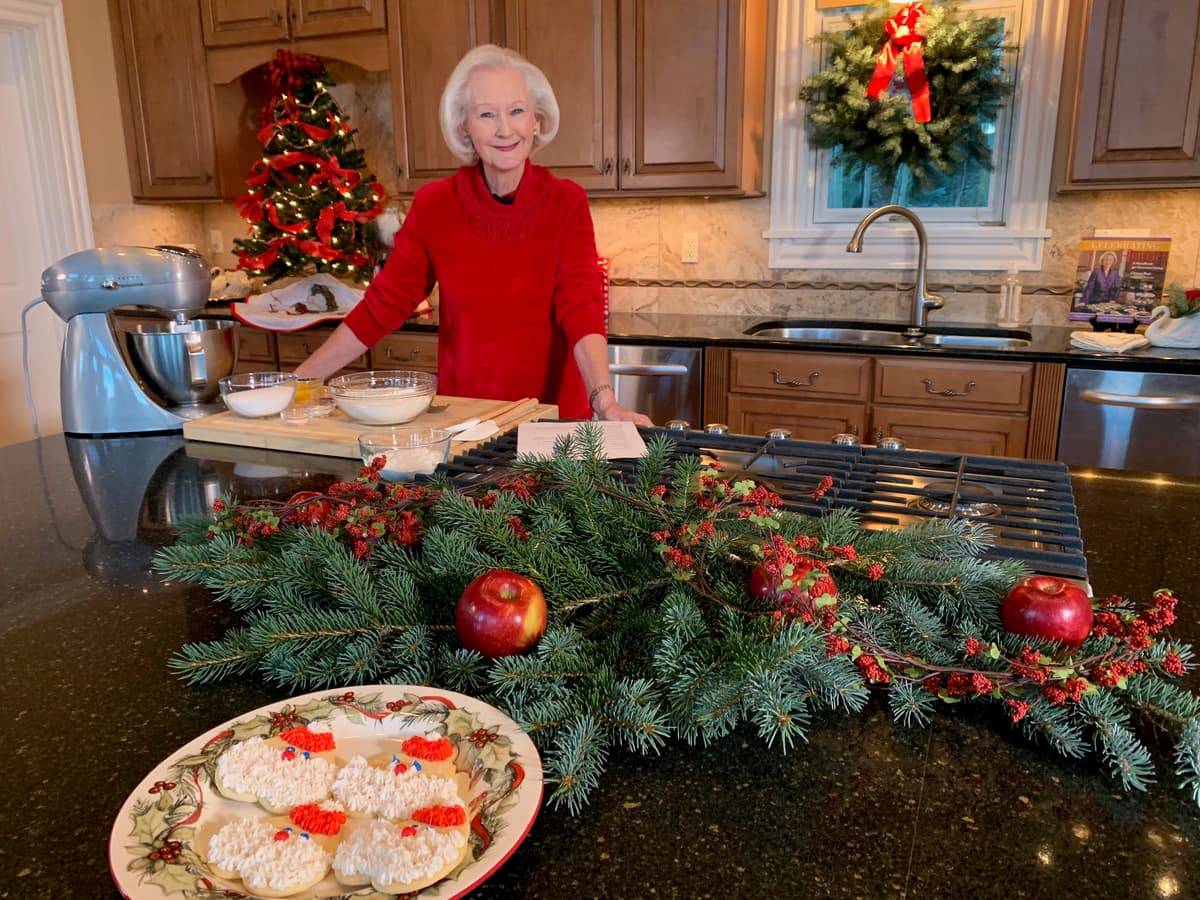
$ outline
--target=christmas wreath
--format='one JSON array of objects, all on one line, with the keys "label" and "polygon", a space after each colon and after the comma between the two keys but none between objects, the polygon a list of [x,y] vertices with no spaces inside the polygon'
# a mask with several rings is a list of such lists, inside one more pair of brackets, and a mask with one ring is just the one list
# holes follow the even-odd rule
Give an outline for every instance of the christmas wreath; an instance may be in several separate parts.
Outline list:
[{"label": "christmas wreath", "polygon": [[[424,684],[476,695],[511,715],[541,748],[553,800],[576,812],[597,785],[612,745],[650,753],[670,738],[704,743],[744,726],[785,752],[803,739],[815,710],[863,710],[873,689],[884,691],[896,722],[923,726],[944,704],[992,704],[1020,732],[1075,758],[1094,748],[1126,789],[1146,789],[1155,766],[1137,727],[1148,720],[1174,736],[1178,783],[1200,804],[1200,698],[1171,681],[1192,667],[1192,648],[1169,637],[1176,599],[1160,590],[1144,610],[1116,596],[1086,606],[1087,622],[1077,634],[1054,636],[1026,617],[1036,600],[1022,563],[981,558],[992,538],[984,526],[962,519],[938,520],[896,531],[861,529],[850,512],[836,511],[817,519],[786,511],[767,486],[730,478],[695,456],[675,456],[671,438],[657,435],[627,481],[613,477],[597,427],[588,425],[577,438],[561,440],[553,458],[520,457],[509,470],[466,491],[439,477],[424,485],[382,482],[379,458],[356,479],[280,502],[219,500],[211,518],[185,523],[179,541],[156,555],[155,569],[171,579],[201,583],[245,618],[220,639],[182,647],[170,664],[175,674],[195,684],[236,676],[261,678],[296,691],[381,682]],[[546,610],[531,650],[523,639],[506,650],[505,622],[463,624],[464,601],[479,609],[480,577],[496,571],[509,600]]]},{"label": "christmas wreath", "polygon": [[834,164],[855,175],[867,169],[891,185],[900,166],[906,166],[920,187],[929,189],[938,175],[951,175],[971,161],[991,171],[992,155],[983,126],[996,120],[1001,105],[1014,89],[1001,70],[1002,19],[958,14],[957,4],[908,3],[897,12],[893,4],[878,0],[859,19],[847,19],[847,30],[823,32],[812,41],[829,49],[825,67],[803,83],[798,95],[805,105],[808,139],[814,147],[835,150]]}]

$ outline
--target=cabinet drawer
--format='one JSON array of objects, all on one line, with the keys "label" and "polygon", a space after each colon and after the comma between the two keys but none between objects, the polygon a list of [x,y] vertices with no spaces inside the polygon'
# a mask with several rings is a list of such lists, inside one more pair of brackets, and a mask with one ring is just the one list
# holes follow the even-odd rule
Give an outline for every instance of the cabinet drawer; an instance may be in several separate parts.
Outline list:
[{"label": "cabinet drawer", "polygon": [[778,351],[733,350],[730,355],[730,391],[808,399],[867,400],[870,384],[871,358],[849,354],[832,354]]},{"label": "cabinet drawer", "polygon": [[1028,413],[1033,379],[1033,364],[1029,362],[1007,362],[919,359],[891,359],[883,357],[876,359],[874,401],[881,404],[896,403],[954,409],[965,409]]},{"label": "cabinet drawer", "polygon": [[437,335],[425,333],[405,333],[401,332],[387,335],[372,347],[370,353],[372,368],[377,369],[414,369],[432,372],[437,372]]},{"label": "cabinet drawer", "polygon": [[[306,331],[302,333],[277,333],[279,363],[281,368],[290,368],[304,361],[325,341],[332,332],[328,329]],[[365,370],[368,366],[368,355],[364,354],[345,366],[344,370]]]}]

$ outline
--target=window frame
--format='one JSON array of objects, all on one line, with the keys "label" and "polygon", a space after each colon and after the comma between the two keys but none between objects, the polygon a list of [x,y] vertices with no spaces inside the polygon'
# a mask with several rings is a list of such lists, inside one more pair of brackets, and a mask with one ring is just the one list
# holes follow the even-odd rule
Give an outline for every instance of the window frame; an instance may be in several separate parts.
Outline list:
[{"label": "window frame", "polygon": [[[1009,168],[1000,182],[1004,196],[1001,222],[946,222],[937,215],[919,212],[929,234],[929,265],[932,269],[1005,271],[1014,263],[1021,270],[1040,270],[1045,241],[1051,234],[1046,228],[1058,104],[1062,72],[1069,0],[1015,0],[1019,13],[1019,31],[1009,145]],[[820,50],[810,42],[827,25],[826,12],[818,9],[816,0],[779,0],[777,37],[770,211],[768,263],[770,269],[910,269],[916,249],[915,235],[909,223],[876,222],[861,254],[848,254],[844,248],[859,214],[849,213],[846,222],[819,222],[824,206],[819,193],[827,186],[828,154],[808,145],[802,104],[797,97],[801,83],[818,69]],[[978,6],[996,6],[984,0]]]}]

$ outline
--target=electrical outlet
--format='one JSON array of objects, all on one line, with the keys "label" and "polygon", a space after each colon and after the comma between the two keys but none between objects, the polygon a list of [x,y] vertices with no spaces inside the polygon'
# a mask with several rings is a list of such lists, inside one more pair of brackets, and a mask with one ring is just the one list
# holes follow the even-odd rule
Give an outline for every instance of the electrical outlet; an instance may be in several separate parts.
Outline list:
[{"label": "electrical outlet", "polygon": [[682,237],[681,256],[681,261],[686,264],[693,264],[698,263],[698,234],[694,232],[685,232]]},{"label": "electrical outlet", "polygon": [[222,252],[224,249],[224,239],[221,230],[217,229],[211,229],[209,233],[209,249],[213,252]]}]

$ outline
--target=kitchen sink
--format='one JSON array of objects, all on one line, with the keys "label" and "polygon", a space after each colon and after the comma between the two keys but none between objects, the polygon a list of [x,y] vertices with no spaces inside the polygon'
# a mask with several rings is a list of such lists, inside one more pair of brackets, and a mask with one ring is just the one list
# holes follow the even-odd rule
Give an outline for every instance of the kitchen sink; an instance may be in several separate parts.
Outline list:
[{"label": "kitchen sink", "polygon": [[882,328],[876,323],[835,322],[817,323],[796,323],[769,321],[749,328],[743,333],[752,336],[776,340],[788,340],[812,342],[831,342],[896,347],[937,347],[975,349],[1016,350],[1031,346],[1030,334],[1024,332],[996,329],[929,328],[919,337],[909,336],[904,333],[904,326],[898,325],[893,328]]}]

